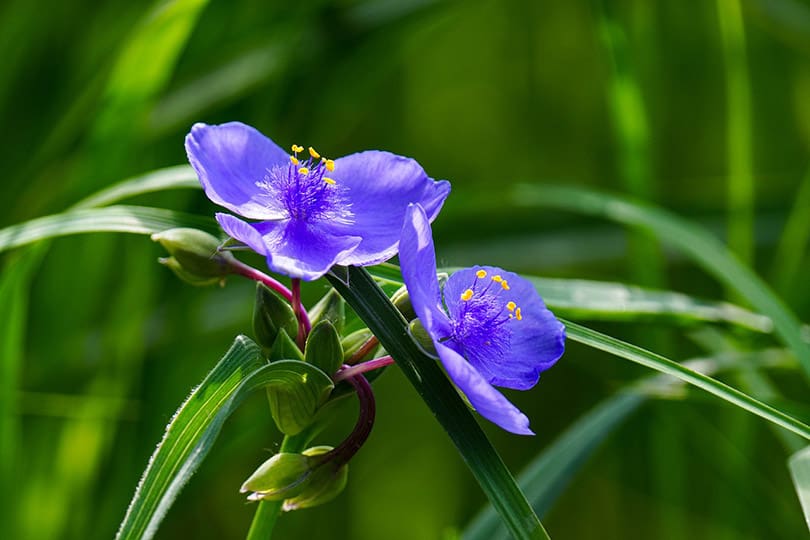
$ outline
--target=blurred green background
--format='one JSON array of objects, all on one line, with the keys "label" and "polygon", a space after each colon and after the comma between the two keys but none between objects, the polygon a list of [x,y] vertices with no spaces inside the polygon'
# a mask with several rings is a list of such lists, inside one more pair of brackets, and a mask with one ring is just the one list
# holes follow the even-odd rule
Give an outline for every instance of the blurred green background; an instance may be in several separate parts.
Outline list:
[{"label": "blurred green background", "polygon": [[[3,167],[1,226],[57,212],[113,182],[157,168],[184,163],[183,137],[193,123],[239,120],[255,126],[280,144],[312,145],[330,158],[373,147],[415,157],[432,177],[450,179],[454,190],[434,228],[440,264],[492,264],[535,275],[620,281],[720,299],[728,294],[680,254],[662,249],[648,237],[581,215],[520,207],[511,194],[516,183],[585,185],[648,200],[711,228],[776,289],[803,320],[810,318],[805,217],[810,213],[810,159],[810,3],[804,0],[618,1],[514,0],[467,2],[421,0],[262,2],[257,0],[144,2],[74,0],[54,3],[7,0],[0,7],[0,161]],[[254,287],[234,279],[224,288],[194,289],[155,263],[163,251],[145,237],[106,234],[72,237],[6,255],[0,290],[0,471],[3,538],[111,538],[154,447],[176,408],[240,333],[249,333]],[[552,538],[795,539],[808,534],[785,464],[787,452],[766,424],[695,390],[646,405],[613,432],[543,518]],[[451,537],[481,509],[485,499],[446,436],[397,368],[388,370],[375,384],[379,413],[372,437],[353,462],[346,494],[326,506],[282,516],[276,538],[426,539]],[[255,509],[238,492],[239,485],[280,443],[262,395],[254,396],[228,422],[211,454],[170,511],[157,538],[243,538]],[[530,416],[537,437],[521,438],[484,425],[512,471],[518,471],[576,418],[646,371],[571,343],[565,356],[531,392],[508,394]],[[594,324],[602,330],[680,360],[699,356],[724,339],[717,330],[635,322]],[[173,191],[136,198],[133,202],[211,215],[215,208],[198,191]],[[773,402],[807,419],[806,388],[793,374],[775,373]],[[350,408],[317,442],[334,444],[352,427],[355,411]],[[304,291],[311,302],[326,288],[317,283]],[[793,234],[783,234],[792,214]]]}]

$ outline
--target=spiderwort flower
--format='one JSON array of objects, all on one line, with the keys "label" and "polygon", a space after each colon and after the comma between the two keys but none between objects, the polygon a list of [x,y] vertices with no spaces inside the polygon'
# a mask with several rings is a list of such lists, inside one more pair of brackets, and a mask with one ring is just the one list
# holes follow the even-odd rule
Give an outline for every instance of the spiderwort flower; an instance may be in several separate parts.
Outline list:
[{"label": "spiderwort flower", "polygon": [[438,284],[435,254],[429,221],[423,208],[418,205],[410,205],[406,213],[400,244],[400,265],[413,308],[433,342],[437,353],[451,379],[481,415],[509,432],[531,435],[528,418],[492,386],[523,390],[535,386],[541,372],[551,367],[564,352],[564,327],[546,307],[530,282],[513,273],[491,266],[478,266],[461,270],[449,276],[441,292]]},{"label": "spiderwort flower", "polygon": [[266,257],[269,269],[296,278],[312,280],[324,275],[334,264],[363,266],[379,263],[396,254],[402,222],[408,203],[420,203],[431,220],[436,217],[450,189],[449,182],[432,180],[414,160],[381,151],[360,152],[333,160],[323,157],[313,148],[293,145],[291,155],[255,129],[238,121],[219,125],[195,124],[186,138],[185,144],[188,157],[209,199],[243,217],[259,221],[251,224],[229,214],[217,213],[216,218],[228,235]]}]

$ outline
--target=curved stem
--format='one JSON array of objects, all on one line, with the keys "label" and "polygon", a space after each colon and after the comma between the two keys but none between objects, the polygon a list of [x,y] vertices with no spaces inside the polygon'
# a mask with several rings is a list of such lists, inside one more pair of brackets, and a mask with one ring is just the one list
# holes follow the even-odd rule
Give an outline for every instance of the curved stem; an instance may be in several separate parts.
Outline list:
[{"label": "curved stem", "polygon": [[395,360],[390,356],[384,356],[349,367],[345,367],[337,372],[334,376],[333,379],[336,383],[341,381],[346,380],[361,374],[393,364]]},{"label": "curved stem", "polygon": [[[360,407],[360,411],[358,419],[352,432],[338,447],[323,455],[323,462],[332,462],[336,469],[348,463],[365,442],[370,434],[374,424],[376,413],[376,404],[371,386],[365,377],[361,374],[357,374],[344,379],[356,389]],[[341,372],[351,368],[344,368]]]},{"label": "curved stem", "polygon": [[293,278],[291,281],[292,289],[292,305],[293,311],[298,322],[298,329],[296,341],[300,350],[304,352],[307,337],[311,328],[309,320],[305,313],[301,300],[301,292],[300,290],[301,280],[297,278]]},{"label": "curved stem", "polygon": [[[297,312],[296,309],[296,302],[294,292],[275,279],[252,267],[237,260],[231,264],[232,273],[245,277],[254,281],[260,282],[281,296],[286,300],[291,303],[299,323],[299,334],[302,326],[306,337],[311,329],[311,325],[308,314],[300,301],[300,289],[297,304]],[[296,285],[296,280],[293,278],[293,289]],[[300,288],[300,280],[298,280],[298,285]]]}]

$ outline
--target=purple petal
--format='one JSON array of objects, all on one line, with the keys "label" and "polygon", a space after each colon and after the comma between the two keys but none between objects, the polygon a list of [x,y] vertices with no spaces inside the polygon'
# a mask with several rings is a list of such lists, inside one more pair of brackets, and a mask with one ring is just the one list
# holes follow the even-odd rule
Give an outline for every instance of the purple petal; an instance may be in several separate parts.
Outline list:
[{"label": "purple petal", "polygon": [[[505,332],[506,341],[499,346],[488,347],[481,344],[490,342],[490,337],[484,336],[467,344],[464,355],[489,383],[498,386],[521,390],[529,389],[537,383],[540,373],[551,367],[563,353],[565,337],[564,327],[545,306],[531,282],[515,274],[496,267],[478,266],[461,270],[450,276],[444,288],[444,299],[451,317],[459,312],[461,304],[460,295],[475,284],[476,295],[489,286],[488,293],[494,295],[498,304],[504,306],[511,300],[521,309],[522,320],[514,318],[507,321],[502,329],[492,330]],[[509,290],[501,289],[500,284],[491,281],[491,276],[499,275],[508,282]],[[487,278],[476,279],[476,272],[483,269],[487,272]]]},{"label": "purple petal", "polygon": [[379,263],[395,255],[406,208],[411,203],[420,204],[431,222],[435,218],[450,190],[450,184],[446,181],[433,181],[415,160],[382,151],[367,151],[346,156],[335,161],[335,171],[329,175],[348,188],[347,195],[351,202],[351,210],[354,215],[354,223],[349,227],[363,238],[359,246],[342,264],[351,265],[367,265]]},{"label": "purple petal", "polygon": [[267,263],[269,268],[276,272],[308,281],[320,278],[334,265],[341,262],[362,241],[358,236],[336,235],[322,227],[316,227],[297,220],[291,220],[280,227],[265,234],[263,238],[267,247]]},{"label": "purple petal", "polygon": [[255,224],[245,222],[231,215],[222,213],[216,213],[215,216],[217,221],[226,233],[229,236],[243,243],[259,254],[266,255],[266,246],[262,235],[257,229]]},{"label": "purple petal", "polygon": [[267,196],[255,183],[263,181],[269,170],[276,166],[287,165],[289,155],[268,138],[255,129],[237,121],[219,125],[195,124],[186,138],[185,145],[189,161],[195,170],[208,198],[212,201],[246,218],[267,220],[284,218],[278,211],[272,209],[262,200]]},{"label": "purple petal", "polygon": [[530,435],[534,434],[529,427],[529,419],[496,389],[488,383],[478,371],[456,352],[444,345],[436,343],[436,348],[440,358],[448,374],[455,384],[464,394],[479,414],[502,428],[515,434]]},{"label": "purple petal", "polygon": [[441,306],[441,300],[436,271],[436,262],[430,224],[423,208],[417,204],[410,204],[405,211],[405,221],[401,228],[400,255],[401,272],[408,291],[410,300],[415,312],[425,328],[434,340],[442,339],[450,333],[449,321]]}]

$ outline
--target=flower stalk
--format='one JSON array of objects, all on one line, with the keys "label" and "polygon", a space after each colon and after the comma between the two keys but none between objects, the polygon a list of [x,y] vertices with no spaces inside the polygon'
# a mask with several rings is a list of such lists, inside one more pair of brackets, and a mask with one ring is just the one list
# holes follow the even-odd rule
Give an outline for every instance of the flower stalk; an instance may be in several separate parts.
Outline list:
[{"label": "flower stalk", "polygon": [[349,367],[347,366],[340,370],[334,375],[333,379],[336,383],[344,380],[348,380],[364,373],[385,367],[394,363],[392,356],[385,356]]}]

